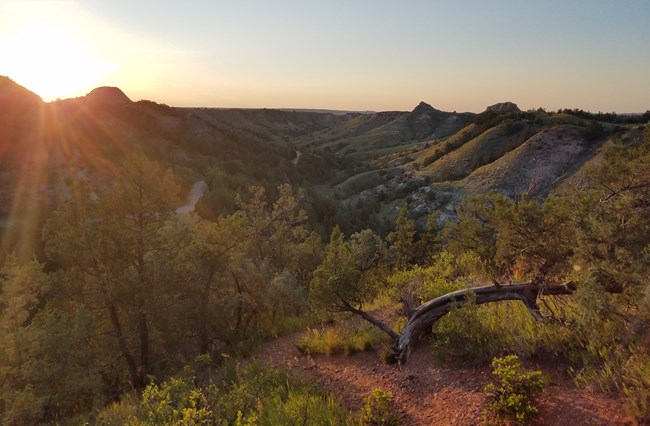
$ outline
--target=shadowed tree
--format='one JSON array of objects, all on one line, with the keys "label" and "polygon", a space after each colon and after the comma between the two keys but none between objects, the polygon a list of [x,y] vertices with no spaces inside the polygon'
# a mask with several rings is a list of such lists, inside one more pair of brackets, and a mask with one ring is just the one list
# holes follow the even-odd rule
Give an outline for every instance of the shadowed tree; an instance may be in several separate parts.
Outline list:
[{"label": "shadowed tree", "polygon": [[[250,187],[250,197],[244,202],[241,198],[238,203],[241,209],[228,216],[221,216],[214,221],[206,221],[192,216],[184,217],[164,230],[172,245],[178,248],[172,262],[177,270],[175,282],[170,285],[168,290],[175,302],[171,308],[174,313],[167,327],[173,330],[164,336],[171,353],[178,339],[183,339],[187,358],[193,349],[205,353],[226,351],[242,339],[271,330],[279,324],[277,320],[282,313],[298,314],[306,308],[305,300],[311,273],[318,263],[322,249],[319,237],[304,227],[306,215],[298,206],[299,193],[297,197],[288,185],[278,187],[278,198],[267,199],[266,191],[258,187]],[[173,324],[172,320],[182,323],[182,327]],[[199,347],[192,345],[196,338]]]},{"label": "shadowed tree", "polygon": [[43,272],[42,265],[35,261],[20,263],[11,255],[0,272],[0,382],[0,423],[5,424],[38,424],[58,418],[80,414],[103,402],[100,392],[102,386],[98,371],[97,350],[86,342],[92,334],[92,317],[81,307],[76,307],[58,299],[58,282]]},{"label": "shadowed tree", "polygon": [[138,150],[123,163],[107,187],[98,189],[93,195],[81,182],[74,189],[74,198],[62,204],[45,226],[46,250],[49,256],[60,263],[66,271],[77,276],[83,283],[80,296],[94,309],[102,309],[105,325],[115,340],[121,356],[124,360],[133,386],[140,387],[144,384],[144,376],[150,373],[152,301],[165,296],[159,293],[161,283],[168,274],[164,269],[169,265],[161,257],[169,254],[164,246],[160,232],[178,204],[178,188],[170,171],[165,172],[155,163],[147,159],[142,150]]}]

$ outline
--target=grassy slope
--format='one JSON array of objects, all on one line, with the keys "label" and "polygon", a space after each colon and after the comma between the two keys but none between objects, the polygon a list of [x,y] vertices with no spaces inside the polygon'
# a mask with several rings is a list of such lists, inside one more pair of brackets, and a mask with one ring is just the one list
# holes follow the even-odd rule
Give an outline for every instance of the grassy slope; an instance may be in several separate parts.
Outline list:
[{"label": "grassy slope", "polygon": [[533,124],[527,123],[513,133],[508,129],[508,125],[502,124],[491,128],[476,137],[465,143],[459,148],[445,155],[428,166],[423,174],[430,176],[433,182],[450,181],[459,180],[467,176],[479,167],[492,162],[496,160],[523,143],[535,128]]}]

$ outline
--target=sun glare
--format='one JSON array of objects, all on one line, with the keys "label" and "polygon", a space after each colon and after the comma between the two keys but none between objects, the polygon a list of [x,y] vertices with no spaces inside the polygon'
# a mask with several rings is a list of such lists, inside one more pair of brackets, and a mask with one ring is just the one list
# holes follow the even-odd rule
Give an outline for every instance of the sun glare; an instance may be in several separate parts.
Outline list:
[{"label": "sun glare", "polygon": [[0,71],[48,101],[58,98],[64,98],[82,95],[95,88],[100,79],[117,67],[99,58],[82,40],[61,28],[45,25],[30,25],[21,28],[5,40],[0,41],[2,55]]}]

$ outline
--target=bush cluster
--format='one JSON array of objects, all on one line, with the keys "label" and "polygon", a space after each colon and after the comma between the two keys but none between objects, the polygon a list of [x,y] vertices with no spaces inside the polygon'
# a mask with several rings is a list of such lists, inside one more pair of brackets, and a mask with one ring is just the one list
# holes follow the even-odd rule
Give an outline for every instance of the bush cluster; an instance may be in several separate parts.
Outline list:
[{"label": "bush cluster", "polygon": [[[102,424],[126,424],[134,426],[187,425],[282,425],[286,424],[341,425],[351,423],[350,414],[340,407],[333,397],[303,383],[282,371],[251,364],[243,367],[231,362],[212,374],[206,383],[197,385],[197,372],[188,370],[181,376],[173,378],[160,384],[150,384],[143,392],[138,406],[133,403],[124,408],[124,404],[106,409],[98,416]],[[123,421],[130,410],[130,415]]]},{"label": "bush cluster", "polygon": [[363,405],[359,425],[366,426],[394,426],[398,425],[398,417],[395,411],[392,400],[392,394],[379,388],[375,388],[366,398]]}]

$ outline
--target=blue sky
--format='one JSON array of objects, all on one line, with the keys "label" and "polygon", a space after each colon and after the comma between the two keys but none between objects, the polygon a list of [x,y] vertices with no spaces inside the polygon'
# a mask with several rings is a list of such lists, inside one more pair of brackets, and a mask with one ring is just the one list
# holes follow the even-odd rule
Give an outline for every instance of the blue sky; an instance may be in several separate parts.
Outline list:
[{"label": "blue sky", "polygon": [[[60,35],[61,62],[74,64],[74,70],[85,70],[85,80],[79,71],[60,69],[60,74],[69,76],[64,94],[54,94],[64,83],[43,82],[44,98],[75,96],[87,92],[91,84],[120,86],[132,99],[144,98],[179,106],[283,107],[377,110],[411,110],[421,99],[443,110],[480,111],[490,104],[510,99],[524,109],[575,107],[595,111],[644,111],[650,108],[650,2],[646,0],[596,1],[511,1],[310,1],[237,1],[103,0],[52,1],[4,0],[0,5],[0,48],[4,36],[7,45],[20,46],[20,37],[12,36],[26,21],[47,19],[40,27],[51,27],[71,36]],[[14,74],[23,74],[17,60],[0,62],[0,74],[7,74],[23,85],[22,77],[3,70],[3,66]],[[36,50],[33,42],[19,51]],[[66,48],[69,39],[76,40],[75,48]],[[49,46],[43,56],[57,50],[56,46]],[[13,30],[5,29],[4,20],[13,24]],[[85,87],[74,88],[74,83],[84,81]],[[32,82],[45,77],[31,75]],[[60,40],[40,34],[40,38]]]}]

